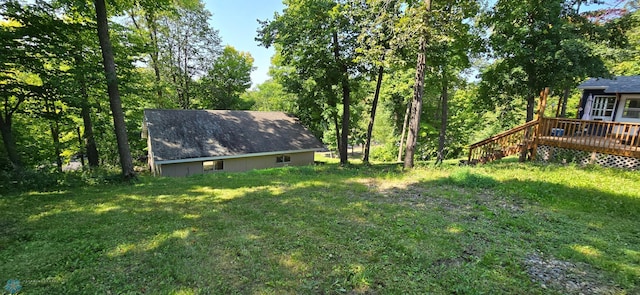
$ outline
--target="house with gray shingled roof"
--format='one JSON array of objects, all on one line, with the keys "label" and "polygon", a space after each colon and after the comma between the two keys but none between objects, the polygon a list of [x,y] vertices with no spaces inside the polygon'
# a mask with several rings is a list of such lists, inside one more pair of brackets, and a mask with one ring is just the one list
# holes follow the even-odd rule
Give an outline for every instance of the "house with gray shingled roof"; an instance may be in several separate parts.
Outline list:
[{"label": "house with gray shingled roof", "polygon": [[314,152],[326,149],[324,145],[306,128],[295,118],[282,112],[236,111],[224,110],[171,110],[145,109],[142,136],[147,139],[149,165],[154,175],[171,176],[182,176],[223,171],[235,172],[276,167],[309,165],[314,163]]},{"label": "house with gray shingled roof", "polygon": [[[590,110],[589,117],[593,120],[619,122],[640,123],[640,76],[618,76],[611,79],[597,78],[591,78],[579,85],[578,88],[583,90],[583,94],[579,110],[578,118],[583,118],[584,110]],[[585,106],[590,102],[590,107]]]}]

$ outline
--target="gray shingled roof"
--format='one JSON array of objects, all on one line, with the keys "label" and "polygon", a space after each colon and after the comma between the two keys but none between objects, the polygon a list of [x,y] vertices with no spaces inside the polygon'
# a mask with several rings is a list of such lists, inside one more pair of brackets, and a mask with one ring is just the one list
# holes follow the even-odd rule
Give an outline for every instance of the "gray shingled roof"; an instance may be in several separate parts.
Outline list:
[{"label": "gray shingled roof", "polygon": [[324,147],[312,133],[299,123],[297,119],[280,112],[235,111],[217,110],[156,110],[146,109],[144,113],[144,124],[143,131],[151,137],[151,147],[155,161],[166,161],[196,158],[207,158],[226,157],[258,153],[268,153],[305,150],[320,150]]},{"label": "gray shingled roof", "polygon": [[640,93],[640,76],[619,76],[612,79],[595,78],[591,78],[578,86],[579,89],[604,89],[604,93]]}]

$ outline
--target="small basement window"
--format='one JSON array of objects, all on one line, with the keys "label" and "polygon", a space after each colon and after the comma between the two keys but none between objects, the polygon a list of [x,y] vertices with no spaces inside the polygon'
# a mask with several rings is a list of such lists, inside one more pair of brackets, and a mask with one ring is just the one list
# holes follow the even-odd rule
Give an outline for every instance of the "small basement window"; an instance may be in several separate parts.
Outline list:
[{"label": "small basement window", "polygon": [[276,157],[276,163],[290,163],[291,161],[291,159],[289,155],[280,155]]},{"label": "small basement window", "polygon": [[224,168],[223,161],[221,160],[217,160],[219,161],[204,161],[203,164],[203,168],[204,172],[217,171],[223,170]]}]

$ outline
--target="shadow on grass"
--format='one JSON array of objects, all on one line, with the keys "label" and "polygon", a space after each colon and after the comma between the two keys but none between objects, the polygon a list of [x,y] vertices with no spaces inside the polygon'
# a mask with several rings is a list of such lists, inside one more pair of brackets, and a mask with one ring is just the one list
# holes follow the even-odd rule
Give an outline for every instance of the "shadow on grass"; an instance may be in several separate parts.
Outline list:
[{"label": "shadow on grass", "polygon": [[144,179],[132,186],[109,186],[72,190],[65,192],[11,196],[0,201],[4,216],[0,259],[10,262],[0,266],[0,273],[29,282],[23,286],[26,292],[87,293],[308,293],[517,293],[527,289],[532,295],[549,292],[529,279],[523,262],[530,253],[539,252],[590,264],[620,288],[630,293],[638,292],[640,268],[640,223],[637,219],[640,199],[599,190],[576,188],[543,181],[501,180],[467,169],[457,169],[445,177],[408,182],[396,181],[402,174],[397,165],[341,168],[327,166],[277,169],[237,174],[218,174],[176,179]]}]

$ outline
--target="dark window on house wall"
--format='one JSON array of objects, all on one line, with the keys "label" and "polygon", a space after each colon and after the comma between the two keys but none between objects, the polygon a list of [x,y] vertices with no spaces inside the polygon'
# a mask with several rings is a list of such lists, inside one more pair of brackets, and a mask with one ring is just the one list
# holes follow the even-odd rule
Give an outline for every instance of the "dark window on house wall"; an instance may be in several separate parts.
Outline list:
[{"label": "dark window on house wall", "polygon": [[276,157],[276,163],[287,163],[291,162],[291,159],[289,155],[280,155]]},{"label": "dark window on house wall", "polygon": [[623,118],[640,119],[640,98],[630,98],[625,101],[624,109],[622,115]]},{"label": "dark window on house wall", "polygon": [[204,172],[219,171],[224,169],[223,161],[221,160],[217,160],[219,161],[207,161],[203,162],[203,168]]}]

